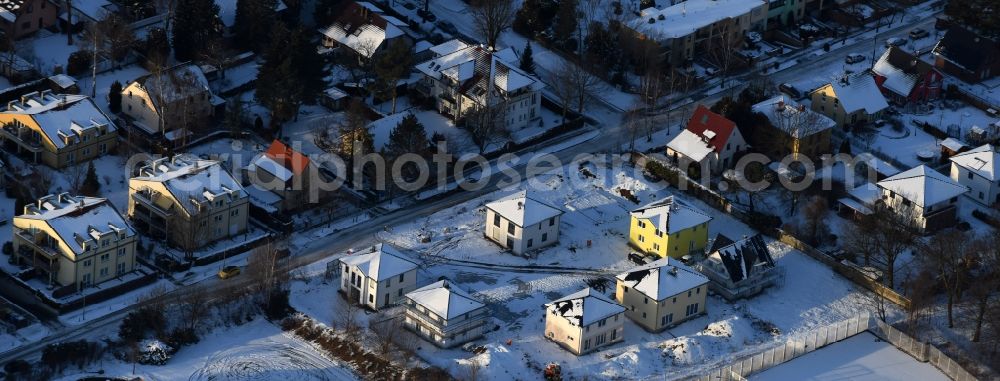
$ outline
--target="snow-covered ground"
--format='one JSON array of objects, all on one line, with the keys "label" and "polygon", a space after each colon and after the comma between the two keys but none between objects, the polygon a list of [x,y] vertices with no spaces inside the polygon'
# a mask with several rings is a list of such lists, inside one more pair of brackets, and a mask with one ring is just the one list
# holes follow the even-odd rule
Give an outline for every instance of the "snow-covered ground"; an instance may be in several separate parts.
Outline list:
[{"label": "snow-covered ground", "polygon": [[[708,314],[661,333],[649,333],[627,320],[624,342],[585,356],[575,357],[543,337],[544,320],[542,304],[586,286],[585,280],[607,281],[608,290],[613,290],[612,275],[634,266],[625,256],[632,250],[627,246],[628,212],[637,206],[619,195],[618,189],[628,189],[644,203],[673,194],[694,204],[713,217],[709,234],[724,233],[732,238],[755,233],[749,227],[673,189],[645,180],[640,171],[628,167],[608,168],[586,163],[583,167],[596,177],[585,176],[577,165],[569,165],[521,184],[532,190],[532,196],[567,211],[562,218],[560,244],[540,251],[530,258],[513,256],[482,237],[485,203],[519,190],[512,187],[456,206],[412,223],[392,227],[377,238],[415,251],[424,264],[418,285],[446,276],[489,304],[496,329],[478,343],[486,346],[487,352],[476,356],[458,349],[443,350],[423,342],[417,354],[432,364],[462,375],[471,360],[483,365],[482,374],[489,379],[529,379],[537,377],[538,367],[555,360],[571,377],[640,378],[666,373],[676,375],[676,369],[704,369],[740,354],[750,354],[767,344],[860,314],[868,308],[868,295],[818,262],[778,242],[769,243],[779,266],[787,272],[785,282],[750,300],[730,303],[713,296],[708,299]],[[336,282],[327,282],[315,271],[293,286],[292,305],[320,321],[329,321],[343,303],[317,302],[336,300]],[[777,337],[758,327],[765,321],[775,325],[781,333]],[[532,264],[565,267],[565,271],[531,270]]]},{"label": "snow-covered ground", "polygon": [[848,380],[946,381],[950,379],[929,363],[922,363],[888,343],[879,339],[871,333],[864,332],[753,376],[748,379],[755,381],[817,380]]},{"label": "snow-covered ground", "polygon": [[[258,318],[239,327],[223,328],[204,336],[198,343],[180,349],[165,366],[136,365],[134,374],[132,364],[106,358],[102,365],[106,376],[135,376],[150,380],[170,380],[213,381],[240,380],[285,381],[289,380],[324,381],[357,380],[356,376],[343,364],[330,359],[311,345],[295,338],[262,318]],[[87,374],[67,375],[59,380],[74,381]]]}]

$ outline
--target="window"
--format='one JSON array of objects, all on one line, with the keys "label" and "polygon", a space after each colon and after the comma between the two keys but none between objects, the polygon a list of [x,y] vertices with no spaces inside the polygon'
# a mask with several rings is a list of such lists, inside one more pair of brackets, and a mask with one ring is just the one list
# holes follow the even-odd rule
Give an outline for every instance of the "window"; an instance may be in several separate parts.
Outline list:
[{"label": "window", "polygon": [[509,236],[506,240],[506,247],[508,248],[512,248],[513,246],[513,239],[510,237]]},{"label": "window", "polygon": [[109,271],[108,267],[104,267],[100,269],[99,273],[101,277],[105,277],[108,275]]},{"label": "window", "polygon": [[584,342],[584,346],[583,348],[584,350],[588,350],[590,347],[590,341],[589,339]]},{"label": "window", "polygon": [[527,247],[530,248],[533,246],[533,239],[529,239],[527,242]]},{"label": "window", "polygon": [[374,295],[370,294],[369,295],[369,303],[374,303]]},{"label": "window", "polygon": [[606,324],[607,320],[606,318],[601,320],[598,323],[598,327],[604,327]]},{"label": "window", "polygon": [[497,227],[501,226],[500,225],[500,217],[498,214],[494,214],[493,225]]},{"label": "window", "polygon": [[106,253],[101,255],[100,254],[100,258],[101,262],[106,262],[109,260],[110,256],[110,254]]},{"label": "window", "polygon": [[658,243],[654,243],[653,245],[653,249],[657,251],[660,250],[660,245]]},{"label": "window", "polygon": [[646,318],[647,315],[646,312],[643,312],[642,314],[642,318]]},{"label": "window", "polygon": [[972,172],[968,172],[967,176],[969,180],[973,179],[973,174]]},{"label": "window", "polygon": [[399,282],[403,282],[404,280],[405,273],[399,275],[398,280]]},{"label": "window", "polygon": [[643,235],[639,235],[638,238],[638,239],[640,242],[644,242],[644,237]]},{"label": "window", "polygon": [[119,275],[126,273],[125,272],[125,263],[119,263],[117,266],[116,274]]},{"label": "window", "polygon": [[386,280],[385,286],[387,287],[391,287],[391,278],[387,279]]},{"label": "window", "polygon": [[237,209],[233,209],[235,210],[232,210],[230,214],[231,216],[235,216],[238,215],[239,210]]},{"label": "window", "polygon": [[628,288],[627,286],[623,286],[623,291],[624,293],[628,293]]},{"label": "window", "polygon": [[688,305],[686,309],[686,316],[690,316],[695,314],[698,312],[699,304],[697,303],[693,303],[695,304]]},{"label": "window", "polygon": [[126,252],[125,248],[119,248],[117,254],[118,257],[124,257],[126,253]]},{"label": "window", "polygon": [[508,234],[515,234],[516,228],[514,224],[512,223],[508,223],[508,230],[507,228]]},{"label": "window", "polygon": [[397,296],[400,296],[400,298],[403,294],[403,290],[401,287],[398,291],[397,289]]},{"label": "window", "polygon": [[688,297],[691,297],[692,295],[692,291],[690,290],[688,290]]},{"label": "window", "polygon": [[611,341],[615,341],[617,337],[617,330],[612,330],[611,333]]},{"label": "window", "polygon": [[644,304],[648,304],[648,298],[644,298]]},{"label": "window", "polygon": [[661,319],[661,326],[665,326],[672,323],[673,318],[673,314],[666,314],[668,315],[664,315]]},{"label": "window", "polygon": [[596,345],[601,345],[605,343],[606,339],[606,334],[603,334],[595,338],[595,341]]},{"label": "window", "polygon": [[83,261],[83,265],[84,267],[88,267],[91,266],[92,262],[91,258]]},{"label": "window", "polygon": [[553,217],[549,219],[549,226],[553,226],[555,222],[555,218]]}]

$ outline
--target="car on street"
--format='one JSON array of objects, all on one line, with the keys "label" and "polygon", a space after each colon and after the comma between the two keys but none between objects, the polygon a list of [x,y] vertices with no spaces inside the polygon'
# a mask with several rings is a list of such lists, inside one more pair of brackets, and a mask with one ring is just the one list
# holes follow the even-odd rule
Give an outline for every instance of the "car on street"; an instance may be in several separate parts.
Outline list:
[{"label": "car on street", "polygon": [[909,37],[912,39],[920,39],[929,36],[929,32],[927,30],[920,28],[915,28],[909,32]]},{"label": "car on street", "polygon": [[898,37],[892,37],[894,38],[890,38],[885,41],[885,45],[887,48],[892,47],[900,47],[906,44],[907,43],[907,39]]},{"label": "car on street", "polygon": [[240,274],[240,268],[236,266],[224,266],[218,273],[218,277],[223,280],[231,278],[236,276]]},{"label": "car on street", "polygon": [[788,83],[784,83],[778,86],[779,90],[784,93],[796,100],[800,99],[802,97],[802,93],[796,88],[792,85]]},{"label": "car on street", "polygon": [[845,62],[848,64],[853,64],[861,62],[864,62],[866,59],[865,55],[858,53],[850,53],[852,54],[848,54],[845,58]]}]

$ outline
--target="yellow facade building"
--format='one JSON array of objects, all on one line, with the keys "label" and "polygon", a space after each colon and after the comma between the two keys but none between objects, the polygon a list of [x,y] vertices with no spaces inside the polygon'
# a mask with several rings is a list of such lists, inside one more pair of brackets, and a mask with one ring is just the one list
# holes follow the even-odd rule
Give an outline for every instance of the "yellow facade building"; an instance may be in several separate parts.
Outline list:
[{"label": "yellow facade building", "polygon": [[109,152],[117,146],[117,133],[116,126],[104,113],[100,111],[89,97],[78,95],[57,95],[45,90],[22,95],[18,100],[11,101],[0,113],[0,137],[6,142],[9,149],[34,162],[40,162],[54,168],[62,168],[78,163],[87,161]]},{"label": "yellow facade building", "polygon": [[707,245],[708,237],[708,223],[713,218],[691,205],[672,196],[631,211],[629,235],[629,244],[644,253],[653,254],[663,257],[679,258],[692,252],[703,251]]}]

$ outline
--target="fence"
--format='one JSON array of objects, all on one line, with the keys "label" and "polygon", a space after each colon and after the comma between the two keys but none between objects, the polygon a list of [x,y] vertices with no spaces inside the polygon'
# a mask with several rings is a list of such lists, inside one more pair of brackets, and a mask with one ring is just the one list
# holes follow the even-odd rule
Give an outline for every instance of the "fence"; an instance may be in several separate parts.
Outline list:
[{"label": "fence", "polygon": [[716,368],[700,376],[687,379],[694,381],[731,381],[744,380],[752,374],[756,374],[860,333],[867,331],[915,358],[918,361],[930,363],[954,381],[972,381],[978,379],[932,345],[917,340],[894,328],[880,319],[867,315],[861,315],[813,331],[752,355],[738,359],[730,363]]}]

